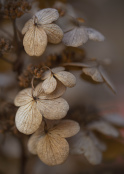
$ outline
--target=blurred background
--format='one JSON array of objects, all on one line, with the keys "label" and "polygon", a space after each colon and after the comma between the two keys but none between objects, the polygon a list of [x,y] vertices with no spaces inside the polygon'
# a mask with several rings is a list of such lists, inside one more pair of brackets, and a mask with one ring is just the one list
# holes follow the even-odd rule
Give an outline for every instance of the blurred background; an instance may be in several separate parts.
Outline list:
[{"label": "blurred background", "polygon": [[[103,112],[117,113],[124,116],[124,33],[124,1],[122,0],[67,0],[67,3],[71,4],[74,8],[79,17],[82,17],[85,21],[85,25],[89,27],[93,28],[101,32],[106,38],[104,42],[99,42],[89,41],[81,48],[85,49],[87,58],[96,58],[102,60],[108,58],[110,59],[111,63],[110,65],[105,67],[107,71],[109,76],[113,82],[117,91],[116,95],[112,93],[110,89],[105,85],[101,84],[92,84],[83,80],[79,76],[80,72],[73,71],[77,78],[77,84],[75,88],[67,90],[65,97],[69,103],[70,107],[74,106],[78,103],[84,103],[90,105],[94,105]],[[111,141],[108,155],[105,154],[105,158],[100,166],[93,166],[86,162],[82,160],[82,163],[80,159],[84,157],[69,156],[69,157],[65,163],[59,166],[50,167],[44,164],[35,156],[29,156],[30,160],[27,160],[26,165],[26,170],[31,174],[64,174],[107,174],[124,174],[124,146],[117,143],[114,144],[114,141]],[[11,134],[0,134],[0,174],[20,174],[20,168],[21,168],[26,157],[21,157],[22,152],[23,148],[20,144],[20,141]],[[3,60],[0,59],[0,86],[1,92],[8,85],[16,83],[17,79],[15,74],[13,74],[11,65]],[[25,22],[29,18],[29,14],[25,14],[25,15],[17,19],[17,25],[20,32]],[[33,1],[32,12],[38,10],[42,6],[43,0],[36,0],[38,1]],[[12,32],[12,28],[9,22],[3,21],[1,27],[2,30],[6,25],[8,31]],[[12,101],[17,93],[17,90],[11,90],[7,95],[9,96],[9,100]],[[4,35],[1,29],[0,35]],[[12,55],[12,56],[14,60],[14,55]],[[27,62],[30,60],[27,58]],[[25,59],[25,53],[24,56]]]}]

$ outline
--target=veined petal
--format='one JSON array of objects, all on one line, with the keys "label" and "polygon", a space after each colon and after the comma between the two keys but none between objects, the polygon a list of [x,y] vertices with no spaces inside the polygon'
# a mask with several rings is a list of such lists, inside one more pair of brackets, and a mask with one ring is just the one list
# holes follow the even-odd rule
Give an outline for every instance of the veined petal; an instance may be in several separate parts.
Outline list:
[{"label": "veined petal", "polygon": [[59,14],[57,10],[52,8],[47,8],[42,10],[41,10],[36,13],[35,15],[38,19],[38,23],[44,24],[48,24],[54,22],[52,21],[56,21],[59,17]]},{"label": "veined petal", "polygon": [[45,118],[52,120],[60,119],[66,116],[67,113],[69,109],[69,106],[67,102],[62,98],[56,98],[58,99],[48,100],[43,100],[37,101],[37,105],[39,110]]},{"label": "veined petal", "polygon": [[86,28],[89,38],[89,39],[99,41],[104,41],[105,38],[104,37],[101,33],[94,29],[90,28]]},{"label": "veined petal", "polygon": [[27,21],[24,26],[22,30],[22,31],[23,36],[29,29],[29,28],[33,26],[34,21],[35,20],[31,19]]},{"label": "veined petal", "polygon": [[95,121],[89,124],[88,127],[90,130],[95,130],[99,131],[99,132],[109,136],[118,137],[119,135],[119,134],[118,130],[108,123],[102,120],[98,121]]},{"label": "veined petal", "polygon": [[63,83],[66,87],[72,87],[76,85],[76,80],[75,76],[71,73],[66,71],[62,71],[60,72],[59,72],[53,75],[57,78],[57,79]]},{"label": "veined petal", "polygon": [[55,73],[62,71],[66,70],[65,69],[64,67],[54,67],[56,68],[52,68],[52,72]]},{"label": "veined petal", "polygon": [[46,24],[48,25],[43,25],[43,29],[44,29],[48,37],[48,42],[55,44],[57,44],[61,42],[63,37],[63,31],[62,30],[58,25],[54,24]]},{"label": "veined petal", "polygon": [[65,45],[70,46],[77,47],[82,45],[82,44],[87,42],[88,38],[88,36],[85,28],[82,27],[78,28],[80,27],[76,27],[70,31],[66,32],[64,35],[63,40],[62,40]]},{"label": "veined petal", "polygon": [[76,122],[72,120],[61,120],[60,123],[58,123],[55,127],[50,130],[50,131],[52,134],[56,134],[64,138],[67,138],[73,136],[79,132],[80,128],[79,124]]},{"label": "veined petal", "polygon": [[85,74],[91,77],[94,81],[99,82],[104,82],[104,81],[101,74],[100,73],[98,69],[99,68],[93,67],[89,68],[84,68],[82,69]]},{"label": "veined petal", "polygon": [[51,76],[50,76],[45,80],[44,81],[42,84],[42,87],[45,93],[48,94],[52,93],[56,88],[57,84],[56,80],[53,76],[52,74]]},{"label": "veined petal", "polygon": [[75,144],[72,145],[71,153],[76,154],[83,154],[90,163],[94,165],[99,164],[100,164],[100,163],[102,160],[102,154],[101,152],[96,146],[90,137],[86,132],[83,131],[79,132],[76,136],[76,140],[74,137],[74,142],[70,142]]},{"label": "veined petal", "polygon": [[26,33],[23,40],[23,43],[26,53],[31,56],[38,56],[42,55],[46,48],[47,42],[47,36],[44,30],[40,27],[39,28],[34,26],[32,26]]},{"label": "veined petal", "polygon": [[15,120],[17,129],[21,132],[25,134],[31,134],[35,132],[39,127],[41,123],[42,119],[42,115],[41,114],[37,108],[37,106],[35,102],[34,101],[32,102],[20,107],[17,112],[16,115]]},{"label": "veined petal", "polygon": [[47,134],[49,135],[44,136],[41,138],[40,139],[37,145],[37,153],[39,157],[41,160],[42,161],[46,164],[50,166],[58,165],[59,164],[63,163],[66,159],[69,153],[69,146],[66,140],[63,138],[59,136],[51,134]]},{"label": "veined petal", "polygon": [[59,97],[63,95],[66,90],[66,88],[61,82],[57,80],[57,86],[55,90],[50,94],[46,94],[43,92],[42,83],[42,82],[37,85],[34,92],[34,96],[38,96],[38,97],[40,100],[45,99],[54,99]]},{"label": "veined petal", "polygon": [[17,106],[22,106],[29,103],[33,100],[32,95],[32,89],[30,88],[26,88],[28,89],[25,89],[19,92],[17,95],[14,100],[14,104]]},{"label": "veined petal", "polygon": [[37,144],[38,142],[42,135],[43,137],[44,133],[44,123],[43,120],[40,126],[34,134],[29,138],[28,143],[28,148],[29,152],[33,154],[37,154]]}]

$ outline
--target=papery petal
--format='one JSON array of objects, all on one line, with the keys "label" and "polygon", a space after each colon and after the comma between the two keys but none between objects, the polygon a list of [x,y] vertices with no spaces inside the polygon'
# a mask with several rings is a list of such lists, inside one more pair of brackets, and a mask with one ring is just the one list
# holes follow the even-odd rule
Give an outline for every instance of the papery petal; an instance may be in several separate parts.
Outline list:
[{"label": "papery petal", "polygon": [[42,161],[46,164],[50,166],[58,165],[59,164],[63,163],[66,159],[69,153],[69,146],[66,140],[63,138],[59,136],[51,134],[47,134],[49,135],[44,136],[41,138],[40,139],[37,145],[37,153],[39,157],[41,160]]},{"label": "papery petal", "polygon": [[40,126],[36,132],[29,138],[28,143],[28,148],[29,152],[33,154],[37,154],[37,144],[40,138],[40,137],[44,135],[44,122],[42,122]]},{"label": "papery petal", "polygon": [[17,106],[22,106],[29,103],[33,100],[32,95],[32,89],[30,88],[26,88],[28,89],[25,89],[19,92],[16,96],[14,100],[14,104]]},{"label": "papery petal", "polygon": [[54,75],[49,76],[45,81],[44,79],[44,82],[42,83],[42,87],[45,93],[48,94],[52,93],[56,88],[57,84],[57,83],[56,79],[52,76]]},{"label": "papery petal", "polygon": [[70,142],[75,144],[72,145],[71,152],[71,153],[76,154],[83,154],[90,163],[94,165],[99,164],[101,163],[102,159],[102,154],[101,152],[96,146],[90,137],[86,132],[82,131],[80,132],[76,135],[76,139],[74,138],[73,142]]},{"label": "papery petal", "polygon": [[94,29],[90,28],[86,28],[89,38],[89,39],[99,41],[104,41],[105,38],[104,37],[101,33]]},{"label": "papery petal", "polygon": [[79,132],[80,128],[79,124],[76,122],[72,120],[61,120],[60,123],[59,123],[49,131],[53,134],[56,134],[64,138],[67,138],[75,135]]},{"label": "papery petal", "polygon": [[25,134],[31,134],[35,132],[39,127],[41,123],[42,119],[42,115],[41,114],[37,108],[37,106],[35,102],[34,101],[32,102],[20,107],[17,112],[16,115],[15,120],[17,129],[21,132]]},{"label": "papery petal", "polygon": [[37,101],[37,104],[38,108],[44,117],[51,120],[61,119],[61,118],[65,117],[69,109],[69,106],[67,102],[62,98],[56,98],[58,99],[48,100],[43,100]]},{"label": "papery petal", "polygon": [[31,27],[25,35],[23,41],[23,43],[26,53],[31,56],[38,56],[42,55],[46,48],[47,44],[47,36],[44,30],[40,27],[39,28],[34,26],[32,27]]},{"label": "papery petal", "polygon": [[46,24],[48,25],[44,25],[42,26],[46,33],[48,37],[48,42],[55,44],[57,44],[61,42],[63,37],[63,32],[61,28],[55,24]]},{"label": "papery petal", "polygon": [[49,70],[47,71],[45,71],[42,75],[41,80],[45,80],[46,79],[50,76],[51,76],[51,71]]},{"label": "papery petal", "polygon": [[114,86],[106,72],[102,66],[99,66],[99,70],[104,80],[110,89],[115,93],[116,93],[116,90]]},{"label": "papery petal", "polygon": [[99,131],[99,132],[109,136],[118,137],[119,135],[119,134],[118,130],[108,123],[102,120],[98,121],[95,121],[89,124],[88,127],[90,130],[95,130]]},{"label": "papery petal", "polygon": [[64,71],[66,69],[63,67],[54,67],[56,68],[52,68],[52,71],[54,74],[61,71]]},{"label": "papery petal", "polygon": [[76,85],[76,80],[75,76],[71,73],[66,71],[62,71],[60,72],[59,72],[53,75],[57,78],[57,79],[63,83],[66,87],[72,87]]},{"label": "papery petal", "polygon": [[38,19],[38,23],[44,24],[48,24],[54,22],[52,21],[56,21],[59,17],[59,14],[57,10],[52,8],[47,8],[42,10],[41,10],[36,13],[35,15]]},{"label": "papery petal", "polygon": [[43,92],[42,83],[42,82],[37,85],[34,92],[34,96],[38,96],[38,97],[40,100],[45,99],[54,99],[59,97],[63,95],[66,90],[66,88],[62,83],[57,80],[57,86],[55,90],[50,94],[46,94]]},{"label": "papery petal", "polygon": [[108,114],[103,116],[103,120],[104,119],[108,122],[117,126],[121,126],[124,127],[124,117],[118,114],[112,113],[114,114]]},{"label": "papery petal", "polygon": [[77,47],[82,45],[82,44],[87,42],[88,38],[87,32],[86,32],[85,28],[81,27],[79,27],[81,28],[77,27],[72,30],[65,33],[62,42],[63,40],[63,42],[66,46],[70,46]]},{"label": "papery petal", "polygon": [[35,20],[31,19],[27,21],[24,26],[22,30],[22,31],[23,36],[29,29],[29,28],[33,26],[34,21]]},{"label": "papery petal", "polygon": [[93,132],[89,132],[89,135],[92,140],[96,146],[96,147],[102,151],[105,151],[107,148],[106,144],[105,144],[97,138],[95,134]]},{"label": "papery petal", "polygon": [[91,77],[94,81],[99,82],[104,82],[104,81],[98,69],[99,68],[93,67],[89,68],[84,68],[82,69],[85,74]]}]

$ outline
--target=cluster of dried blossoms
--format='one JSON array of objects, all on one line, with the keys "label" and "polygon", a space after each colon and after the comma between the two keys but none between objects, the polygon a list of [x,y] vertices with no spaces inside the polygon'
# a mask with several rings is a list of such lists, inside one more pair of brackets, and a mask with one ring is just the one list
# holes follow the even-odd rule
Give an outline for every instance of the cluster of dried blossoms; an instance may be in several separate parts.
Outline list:
[{"label": "cluster of dried blossoms", "polygon": [[[68,55],[54,56],[47,61],[36,67],[34,69],[30,66],[28,70],[23,73],[19,78],[21,86],[29,87],[29,84],[32,80],[32,87],[24,89],[18,93],[14,101],[15,105],[19,107],[17,111],[15,120],[17,129],[21,132],[28,135],[33,134],[29,139],[28,146],[29,151],[33,154],[37,154],[42,161],[48,165],[57,165],[63,163],[66,159],[69,153],[69,143],[64,139],[76,135],[74,139],[71,140],[71,153],[82,154],[88,159],[88,161],[93,164],[97,164],[101,162],[102,157],[102,153],[106,148],[105,144],[99,141],[93,132],[94,129],[106,135],[116,137],[119,135],[118,131],[104,119],[98,118],[96,115],[95,119],[87,121],[86,120],[80,121],[71,117],[70,118],[74,120],[67,119],[63,119],[67,114],[69,107],[68,103],[61,97],[65,92],[67,87],[71,87],[75,86],[76,82],[74,75],[69,72],[65,71],[65,66],[82,69],[83,73],[92,78],[96,82],[101,83],[105,82],[114,92],[115,90],[112,84],[106,74],[102,66],[102,63],[95,59],[91,60],[86,60],[81,63],[82,59],[79,60],[79,62],[68,59]],[[53,8],[49,8],[38,11],[31,19],[27,21],[22,30],[22,34],[24,35],[23,43],[26,53],[31,56],[40,56],[44,53],[48,43],[57,44],[61,42],[66,46],[77,47],[85,43],[90,39],[100,41],[104,41],[104,36],[94,29],[83,26],[83,19],[78,19],[73,10],[70,6],[66,6],[58,2]],[[42,80],[35,88],[34,86],[34,78]],[[69,16],[69,11],[71,12],[72,16]],[[60,68],[61,63],[65,63]],[[61,58],[61,62],[57,60]],[[79,127],[78,122],[81,123]],[[59,19],[59,13],[61,17]],[[56,24],[52,23],[56,21]]]}]

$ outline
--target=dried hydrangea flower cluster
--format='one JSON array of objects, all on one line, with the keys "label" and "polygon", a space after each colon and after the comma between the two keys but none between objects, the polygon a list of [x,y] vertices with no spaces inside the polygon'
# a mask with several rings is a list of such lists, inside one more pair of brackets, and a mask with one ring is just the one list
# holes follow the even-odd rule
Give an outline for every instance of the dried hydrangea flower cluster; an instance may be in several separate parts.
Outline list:
[{"label": "dried hydrangea flower cluster", "polygon": [[115,114],[109,115],[105,115],[101,116],[97,113],[94,113],[97,111],[92,110],[88,110],[88,112],[84,110],[82,113],[83,105],[81,108],[75,109],[71,111],[69,118],[72,118],[78,122],[79,122],[81,129],[79,133],[74,137],[70,139],[69,143],[71,148],[70,151],[73,154],[83,155],[89,162],[90,163],[94,165],[99,164],[101,163],[102,159],[102,152],[106,151],[107,147],[105,143],[101,140],[99,139],[100,137],[101,136],[97,137],[97,132],[104,135],[104,136],[108,136],[110,139],[111,137],[115,138],[119,137],[119,130],[114,126],[124,127],[124,119],[118,115],[113,115]]},{"label": "dried hydrangea flower cluster", "polygon": [[[67,157],[69,152],[69,146],[67,142],[64,138],[70,137],[74,135],[78,132],[80,128],[78,124],[74,121],[69,120],[59,121],[52,121],[55,120],[59,120],[65,117],[69,109],[68,103],[61,97],[65,91],[67,87],[72,87],[76,84],[76,80],[73,74],[65,71],[63,67],[58,67],[53,69],[49,72],[47,71],[43,74],[44,78],[46,76],[45,80],[37,85],[35,88],[27,88],[19,92],[16,97],[14,102],[16,106],[19,106],[19,109],[17,111],[15,120],[17,129],[21,132],[28,135],[36,132],[29,141],[29,150],[34,153],[38,155],[43,162],[49,165],[55,165],[63,163]],[[35,140],[32,143],[32,139]]]},{"label": "dried hydrangea flower cluster", "polygon": [[55,44],[57,44],[60,42],[61,42],[63,36],[63,32],[59,26],[55,24],[51,23],[59,18],[59,14],[57,10],[56,9],[48,8],[46,9],[41,10],[34,15],[29,21],[27,21],[23,29],[22,30],[22,34],[25,34],[23,42],[24,47],[26,52],[31,56],[38,56],[42,55],[46,48],[48,42]]}]

